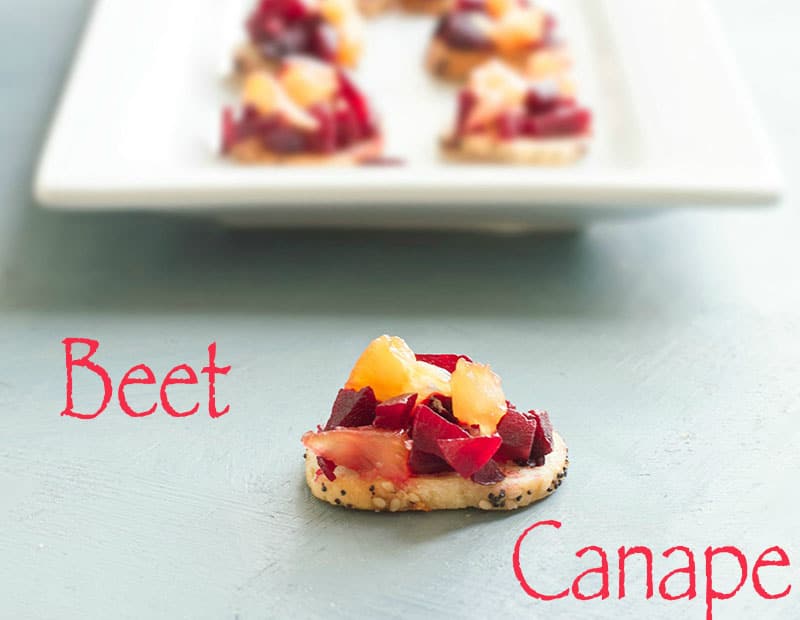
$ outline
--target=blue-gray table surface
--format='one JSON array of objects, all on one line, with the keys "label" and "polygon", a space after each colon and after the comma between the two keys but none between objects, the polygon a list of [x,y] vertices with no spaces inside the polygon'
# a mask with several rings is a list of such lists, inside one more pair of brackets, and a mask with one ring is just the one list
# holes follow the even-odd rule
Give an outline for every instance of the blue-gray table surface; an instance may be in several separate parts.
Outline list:
[{"label": "blue-gray table surface", "polygon": [[[153,215],[60,214],[36,208],[30,194],[33,166],[90,3],[79,0],[1,1],[0,6],[0,369],[0,616],[63,618],[152,617],[227,618],[292,617],[633,617],[642,618],[703,617],[702,572],[697,601],[644,600],[642,571],[632,573],[629,596],[617,601],[612,554],[612,597],[609,601],[541,603],[526,596],[514,578],[510,555],[522,529],[544,518],[563,521],[562,532],[526,555],[529,575],[553,589],[587,566],[573,556],[583,546],[647,545],[657,552],[682,543],[701,553],[708,545],[738,545],[752,561],[761,549],[776,544],[800,554],[797,534],[800,425],[800,247],[794,171],[800,158],[800,69],[795,44],[800,15],[796,3],[780,0],[770,7],[742,0],[715,3],[788,176],[788,195],[776,209],[691,209],[642,220],[597,225],[577,236],[487,237],[466,234],[287,232],[235,235],[205,221]],[[469,511],[430,514],[374,515],[337,510],[312,499],[303,485],[300,434],[322,421],[353,360],[369,339],[385,331],[403,336],[419,350],[464,352],[494,364],[512,401],[549,409],[572,451],[571,475],[556,495],[538,506],[501,516]],[[232,372],[219,382],[218,398],[231,403],[231,413],[215,421],[203,414],[177,421],[160,412],[146,419],[129,419],[115,406],[89,423],[58,416],[65,401],[63,337],[96,337],[102,361],[117,381],[133,363],[150,363],[160,376],[180,361],[199,367],[212,340]],[[719,617],[796,617],[798,591],[783,600],[763,602],[748,585],[734,601],[718,604]],[[772,579],[800,584],[796,567]]]}]

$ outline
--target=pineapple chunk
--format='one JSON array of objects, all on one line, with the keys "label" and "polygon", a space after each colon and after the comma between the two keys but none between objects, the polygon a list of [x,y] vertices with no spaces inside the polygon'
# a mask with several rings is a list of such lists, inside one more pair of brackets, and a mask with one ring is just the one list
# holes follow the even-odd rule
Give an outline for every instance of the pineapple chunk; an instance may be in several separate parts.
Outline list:
[{"label": "pineapple chunk", "polygon": [[543,38],[545,31],[546,17],[542,11],[532,8],[513,8],[501,16],[493,29],[492,34],[493,41],[501,51],[511,53],[527,47]]},{"label": "pineapple chunk", "polygon": [[501,99],[508,105],[515,105],[523,101],[527,90],[527,82],[523,77],[504,63],[498,60],[491,60],[478,67],[472,72],[469,82],[469,88],[478,98],[489,97],[496,97]]},{"label": "pineapple chunk", "polygon": [[337,51],[337,58],[338,62],[347,67],[354,67],[357,63],[363,52],[364,44],[363,31],[361,25],[361,18],[358,17],[338,27],[339,37],[339,47]]},{"label": "pineapple chunk", "polygon": [[417,366],[415,355],[402,338],[383,335],[370,343],[356,362],[345,385],[347,389],[359,390],[367,386],[372,388],[377,399],[382,401],[397,395],[408,392],[411,384],[412,373],[416,370]]},{"label": "pineapple chunk", "polygon": [[500,18],[504,14],[511,10],[514,5],[517,4],[517,0],[486,0],[486,8],[489,14],[496,19]]},{"label": "pineapple chunk", "polygon": [[475,69],[470,77],[469,88],[477,97],[477,102],[471,112],[467,122],[467,127],[474,127],[493,120],[496,116],[505,111],[520,106],[524,101],[528,86],[526,80],[516,72],[505,64],[497,60],[492,60]]},{"label": "pineapple chunk", "polygon": [[571,58],[568,52],[562,47],[553,47],[539,50],[529,57],[526,67],[526,74],[533,79],[541,79],[559,75],[568,71],[571,66]]},{"label": "pineapple chunk", "polygon": [[283,86],[279,83],[268,72],[259,72],[249,75],[244,84],[242,95],[242,103],[252,106],[262,115],[280,114],[290,123],[298,127],[310,130],[316,129],[318,125],[317,120],[296,103],[287,94]]},{"label": "pineapple chunk", "polygon": [[447,396],[451,395],[450,373],[446,370],[428,363],[417,361],[411,373],[411,381],[409,389],[405,392],[414,392],[418,394],[418,402],[422,402],[432,394],[437,393]]},{"label": "pineapple chunk", "polygon": [[264,115],[268,115],[277,111],[281,96],[280,87],[273,77],[269,74],[265,72],[257,72],[248,76],[243,86],[242,100],[244,104],[252,106],[260,113]]},{"label": "pineapple chunk", "polygon": [[493,372],[489,366],[470,362],[460,359],[451,378],[453,413],[460,422],[467,425],[478,425],[482,434],[489,435],[494,433],[500,420],[507,413],[507,402],[501,384],[500,378]]},{"label": "pineapple chunk", "polygon": [[372,341],[357,361],[345,385],[347,389],[359,390],[367,386],[372,388],[377,399],[382,401],[406,393],[418,393],[418,403],[434,393],[450,396],[450,373],[446,370],[428,363],[417,361],[413,352],[402,338],[385,335]]},{"label": "pineapple chunk", "polygon": [[337,87],[337,78],[334,70],[327,64],[308,58],[293,58],[287,61],[279,76],[281,84],[290,98],[298,105],[305,108],[321,102],[328,101],[335,94]]},{"label": "pineapple chunk", "polygon": [[352,0],[322,0],[319,4],[319,10],[323,17],[330,23],[335,26],[341,25],[354,14],[356,10]]}]

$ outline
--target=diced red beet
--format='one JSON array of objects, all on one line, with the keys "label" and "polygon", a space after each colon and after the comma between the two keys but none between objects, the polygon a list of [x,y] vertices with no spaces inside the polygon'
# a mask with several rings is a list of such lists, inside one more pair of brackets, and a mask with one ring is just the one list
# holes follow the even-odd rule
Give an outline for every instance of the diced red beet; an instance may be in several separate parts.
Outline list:
[{"label": "diced red beet", "polygon": [[538,422],[530,456],[536,465],[539,466],[544,464],[544,457],[553,451],[553,429],[548,412],[537,412],[532,410],[528,413],[536,418]]},{"label": "diced red beet", "polygon": [[435,393],[431,395],[422,403],[447,420],[455,424],[459,424],[452,411],[452,398],[439,393]]},{"label": "diced red beet", "polygon": [[352,109],[345,107],[336,110],[334,118],[336,130],[336,146],[341,149],[347,148],[359,140],[361,136],[358,120],[355,115]]},{"label": "diced red beet", "polygon": [[436,36],[446,42],[450,47],[463,50],[484,50],[489,49],[494,45],[491,36],[481,26],[479,21],[475,19],[471,11],[464,10],[446,14],[440,19],[435,32]]},{"label": "diced red beet", "polygon": [[375,410],[377,402],[372,388],[368,386],[358,391],[347,389],[340,389],[333,405],[331,414],[325,426],[325,430],[330,430],[337,427],[350,427],[367,426],[373,423],[375,415]]},{"label": "diced red beet", "polygon": [[516,138],[523,132],[524,124],[524,118],[522,114],[510,111],[501,114],[496,121],[496,127],[497,133],[501,140],[512,140]]},{"label": "diced red beet", "polygon": [[309,150],[310,137],[308,133],[287,123],[279,123],[271,127],[263,133],[262,140],[265,146],[271,151],[284,154],[291,154],[304,152]]},{"label": "diced red beet", "polygon": [[494,459],[489,461],[480,469],[471,476],[472,481],[478,484],[485,485],[493,485],[505,479],[505,475],[502,470]]},{"label": "diced red beet", "polygon": [[268,23],[256,44],[261,54],[267,58],[276,60],[294,54],[298,54],[308,50],[310,46],[311,32],[307,25],[302,22],[287,23],[279,18],[269,18]]},{"label": "diced red beet", "polygon": [[530,456],[538,423],[536,418],[526,416],[510,407],[497,426],[497,433],[502,437],[502,443],[497,456],[498,460],[510,460],[518,462],[527,462]]},{"label": "diced red beet", "polygon": [[336,30],[328,23],[320,20],[311,28],[310,37],[310,47],[313,54],[324,60],[331,61],[335,58],[338,45],[338,35]]},{"label": "diced red beet", "polygon": [[461,90],[458,96],[458,104],[455,131],[456,135],[461,135],[465,131],[467,122],[474,107],[478,100],[477,96],[469,89],[466,88]]},{"label": "diced red beet", "polygon": [[446,370],[451,373],[455,371],[456,366],[459,359],[463,359],[469,362],[473,361],[467,355],[443,354],[416,354],[416,360],[430,364]]},{"label": "diced red beet", "polygon": [[560,99],[559,85],[556,81],[552,80],[530,85],[526,94],[525,101],[526,110],[531,114],[539,114],[548,112],[555,108]]},{"label": "diced red beet", "polygon": [[280,11],[288,20],[298,20],[306,17],[309,13],[309,9],[307,4],[299,0],[284,0],[280,2],[272,2],[280,7]]},{"label": "diced red beet", "polygon": [[254,40],[259,40],[269,35],[274,35],[280,32],[279,26],[285,21],[294,22],[311,16],[308,5],[300,0],[261,0],[247,20],[247,28]]},{"label": "diced red beet", "polygon": [[334,472],[336,466],[334,462],[321,456],[317,456],[317,462],[321,471],[325,475],[328,480],[333,481],[337,478]]},{"label": "diced red beet", "polygon": [[437,444],[445,461],[464,478],[469,478],[488,463],[492,457],[497,451],[502,441],[501,437],[496,436],[483,436],[462,438],[444,439],[437,440]]},{"label": "diced red beet", "polygon": [[591,113],[588,109],[570,105],[560,105],[551,111],[526,118],[524,130],[526,134],[535,137],[548,137],[585,134],[591,129]]},{"label": "diced red beet", "polygon": [[335,28],[320,14],[319,9],[302,0],[262,0],[247,20],[246,28],[250,38],[264,58],[277,59],[296,54],[312,55],[327,61],[333,61],[339,46],[338,35]]},{"label": "diced red beet", "polygon": [[318,130],[314,133],[313,146],[315,151],[325,154],[331,154],[336,148],[337,133],[335,116],[331,111],[329,106],[319,104],[312,107],[309,111],[318,122]]},{"label": "diced red beet", "polygon": [[224,107],[222,114],[221,139],[221,147],[222,153],[228,153],[235,143],[237,135],[236,124],[233,109],[229,107]]},{"label": "diced red beet", "polygon": [[410,393],[391,398],[378,404],[375,409],[374,427],[383,428],[394,430],[404,430],[409,428],[411,421],[411,415],[417,400],[417,393]]},{"label": "diced red beet", "polygon": [[413,446],[409,458],[409,467],[412,473],[418,475],[434,474],[452,471],[454,470],[442,458],[422,451]]},{"label": "diced red beet", "polygon": [[369,134],[369,130],[372,125],[372,115],[368,104],[365,97],[355,85],[343,71],[339,71],[338,74],[339,87],[341,95],[355,115],[360,134]]},{"label": "diced red beet", "polygon": [[454,8],[458,11],[484,11],[486,8],[486,0],[458,0]]},{"label": "diced red beet", "polygon": [[414,420],[412,433],[413,445],[417,450],[438,456],[442,456],[437,442],[441,439],[452,439],[469,437],[468,433],[457,425],[444,419],[427,406],[419,404],[414,411]]}]

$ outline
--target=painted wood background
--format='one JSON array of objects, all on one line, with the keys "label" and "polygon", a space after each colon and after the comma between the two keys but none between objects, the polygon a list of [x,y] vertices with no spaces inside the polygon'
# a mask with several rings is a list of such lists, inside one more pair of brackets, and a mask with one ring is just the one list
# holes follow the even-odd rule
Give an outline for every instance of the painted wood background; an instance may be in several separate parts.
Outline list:
[{"label": "painted wood background", "polygon": [[[657,552],[673,545],[739,545],[753,558],[764,548],[778,543],[798,555],[800,408],[800,247],[794,170],[800,160],[798,58],[795,46],[800,9],[788,0],[778,0],[765,15],[763,2],[716,2],[789,176],[790,196],[779,209],[764,211],[689,211],[641,221],[597,226],[581,235],[541,238],[427,234],[291,232],[234,236],[206,222],[170,217],[53,214],[34,208],[30,196],[31,171],[89,4],[81,0],[0,1],[0,103],[0,603],[0,616],[8,618],[516,617],[702,618],[703,602],[644,601],[642,573],[634,569],[625,601],[539,603],[525,596],[511,572],[512,545],[524,528],[541,519],[559,519],[565,526],[526,553],[526,568],[542,587],[555,588],[587,566],[572,555],[583,546],[649,545]],[[550,501],[506,515],[463,512],[416,515],[355,514],[318,503],[304,489],[299,436],[324,418],[352,362],[368,340],[384,331],[404,336],[417,350],[464,352],[493,364],[513,401],[549,409],[571,448],[572,466],[567,482]],[[218,342],[220,362],[234,366],[217,393],[233,409],[225,417],[127,419],[115,406],[90,423],[58,417],[65,399],[62,339],[70,335],[100,339],[99,357],[117,380],[134,363],[147,362],[161,375],[178,362],[203,363],[208,342]],[[798,591],[782,601],[762,602],[748,587],[733,602],[719,603],[718,618],[796,617]],[[784,574],[800,589],[800,574],[795,568],[769,582],[779,586]],[[80,399],[96,394],[87,382],[78,386]],[[174,388],[178,398],[192,398],[191,388]]]}]

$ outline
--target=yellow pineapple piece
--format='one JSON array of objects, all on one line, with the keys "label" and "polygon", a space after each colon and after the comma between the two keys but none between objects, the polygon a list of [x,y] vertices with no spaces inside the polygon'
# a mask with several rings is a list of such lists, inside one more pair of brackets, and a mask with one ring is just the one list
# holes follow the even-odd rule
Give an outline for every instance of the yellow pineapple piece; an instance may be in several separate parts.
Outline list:
[{"label": "yellow pineapple piece", "polygon": [[544,13],[538,9],[525,7],[515,7],[503,14],[494,26],[491,34],[494,42],[502,52],[513,52],[527,47],[543,38],[545,31],[546,17]]},{"label": "yellow pineapple piece", "polygon": [[507,106],[512,106],[522,102],[527,91],[527,82],[520,74],[503,62],[495,59],[487,62],[473,70],[468,85],[471,91],[479,98],[494,98],[502,100]]},{"label": "yellow pineapple piece", "polygon": [[523,103],[528,87],[525,79],[506,64],[498,60],[491,60],[476,68],[472,73],[467,87],[476,95],[477,101],[471,112],[467,122],[468,127],[477,126],[490,121],[503,112],[516,107]]},{"label": "yellow pineapple piece", "polygon": [[553,47],[539,50],[530,56],[527,63],[525,73],[532,79],[540,79],[559,75],[568,71],[571,67],[572,62],[571,57],[565,48],[561,47]]},{"label": "yellow pineapple piece", "polygon": [[409,392],[412,381],[412,375],[417,369],[417,362],[414,354],[402,338],[383,335],[371,342],[358,359],[345,385],[347,389],[359,390],[367,386],[371,386],[378,400],[385,400],[394,396]]},{"label": "yellow pineapple piece", "polygon": [[364,27],[364,22],[360,12],[353,0],[321,0],[319,7],[324,18],[336,29],[338,37],[337,62],[348,67],[355,67],[363,51],[364,41],[363,33]]},{"label": "yellow pineapple piece", "polygon": [[317,103],[329,100],[337,90],[337,78],[334,70],[327,64],[308,58],[294,58],[287,61],[279,76],[281,84],[292,101],[303,108],[309,107]]},{"label": "yellow pineapple piece", "polygon": [[255,72],[248,76],[243,86],[242,97],[242,103],[252,106],[262,115],[280,114],[290,123],[298,127],[310,130],[316,129],[318,125],[317,120],[291,99],[281,84],[267,72]]},{"label": "yellow pineapple piece", "polygon": [[282,93],[282,102],[279,111],[285,120],[296,127],[312,131],[316,130],[319,126],[317,119],[295,103],[284,93]]},{"label": "yellow pineapple piece", "polygon": [[256,72],[250,74],[243,85],[242,100],[244,104],[252,106],[262,114],[268,115],[274,112],[278,109],[281,96],[280,87],[272,76],[266,72]]},{"label": "yellow pineapple piece", "polygon": [[574,82],[568,77],[562,76],[557,81],[558,83],[559,93],[562,97],[569,98],[575,98],[577,94],[577,89]]},{"label": "yellow pineapple piece", "polygon": [[354,67],[358,64],[358,60],[364,50],[364,31],[362,19],[360,15],[354,15],[353,18],[337,26],[337,31],[339,34],[339,48],[336,52],[336,60],[346,67]]},{"label": "yellow pineapple piece", "polygon": [[404,392],[416,392],[418,396],[417,402],[421,402],[432,394],[437,393],[447,396],[451,395],[450,373],[446,370],[431,364],[424,362],[417,361],[411,372],[409,389]]},{"label": "yellow pineapple piece", "polygon": [[489,14],[495,18],[499,18],[511,9],[517,2],[517,0],[486,0],[486,8]]},{"label": "yellow pineapple piece", "polygon": [[461,423],[469,425],[479,425],[482,434],[486,435],[493,434],[496,430],[497,424],[507,411],[507,405],[500,378],[493,372],[489,366],[470,362],[460,358],[451,377],[452,402],[454,415]]},{"label": "yellow pineapple piece", "polygon": [[356,12],[356,8],[352,0],[320,0],[319,7],[320,12],[325,19],[333,25],[337,26],[344,23],[348,19]]}]

